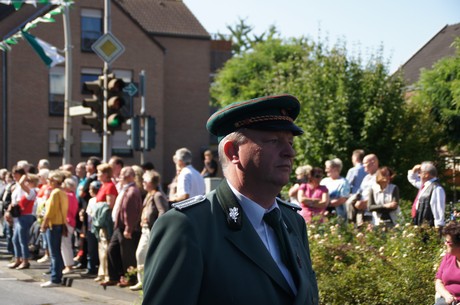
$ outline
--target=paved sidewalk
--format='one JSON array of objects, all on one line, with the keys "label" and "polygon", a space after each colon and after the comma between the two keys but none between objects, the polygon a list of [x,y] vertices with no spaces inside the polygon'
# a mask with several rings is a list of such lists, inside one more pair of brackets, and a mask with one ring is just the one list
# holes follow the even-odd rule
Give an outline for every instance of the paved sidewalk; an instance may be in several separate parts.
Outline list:
[{"label": "paved sidewalk", "polygon": [[[104,287],[102,286],[92,278],[85,277],[81,274],[86,270],[76,270],[72,273],[64,276],[64,282],[67,286],[80,291],[84,295],[89,297],[93,296],[95,299],[100,298],[108,298],[121,301],[121,304],[141,304],[142,300],[142,292],[140,291],[133,292],[127,288],[122,288],[115,286]],[[40,264],[33,260],[30,261],[31,265],[30,269],[17,270],[8,268],[7,265],[12,260],[12,255],[7,253],[6,248],[6,241],[4,238],[0,238],[0,270],[4,277],[15,278],[18,280],[26,282],[45,282],[50,279],[50,275],[43,275],[49,268],[49,263]]]}]

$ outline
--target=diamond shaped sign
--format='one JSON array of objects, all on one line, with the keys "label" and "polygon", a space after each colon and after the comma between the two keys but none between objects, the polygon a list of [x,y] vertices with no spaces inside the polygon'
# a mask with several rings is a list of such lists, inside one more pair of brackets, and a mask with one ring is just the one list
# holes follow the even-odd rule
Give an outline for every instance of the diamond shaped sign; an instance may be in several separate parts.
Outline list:
[{"label": "diamond shaped sign", "polygon": [[126,50],[122,44],[114,35],[110,33],[106,33],[99,38],[91,47],[94,52],[104,61],[110,64],[122,54]]}]

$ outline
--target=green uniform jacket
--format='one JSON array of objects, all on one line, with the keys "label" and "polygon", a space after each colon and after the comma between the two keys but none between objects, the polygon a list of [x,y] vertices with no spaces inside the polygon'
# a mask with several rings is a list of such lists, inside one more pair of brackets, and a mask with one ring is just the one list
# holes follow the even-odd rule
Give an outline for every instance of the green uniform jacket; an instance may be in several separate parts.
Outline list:
[{"label": "green uniform jacket", "polygon": [[215,191],[210,192],[207,196],[200,196],[179,204],[176,208],[167,212],[156,221],[153,228],[146,260],[143,286],[144,294],[143,305],[183,305],[188,304],[231,305],[274,305],[291,304],[314,305],[318,304],[318,291],[316,279],[311,262],[305,221],[289,204],[279,201],[282,216],[287,228],[292,251],[292,259],[295,263],[295,271],[298,279],[297,295],[293,294],[287,282],[270,254],[241,208],[225,179]]}]

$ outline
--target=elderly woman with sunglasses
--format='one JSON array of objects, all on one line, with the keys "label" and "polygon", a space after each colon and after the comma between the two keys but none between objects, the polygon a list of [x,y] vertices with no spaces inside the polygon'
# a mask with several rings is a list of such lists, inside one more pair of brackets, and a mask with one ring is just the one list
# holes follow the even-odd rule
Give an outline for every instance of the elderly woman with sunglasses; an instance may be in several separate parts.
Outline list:
[{"label": "elderly woman with sunglasses", "polygon": [[455,222],[451,222],[443,229],[443,233],[445,240],[446,248],[446,253],[442,261],[436,274],[435,289],[436,287],[436,301],[435,305],[459,304],[460,300],[460,223]]}]

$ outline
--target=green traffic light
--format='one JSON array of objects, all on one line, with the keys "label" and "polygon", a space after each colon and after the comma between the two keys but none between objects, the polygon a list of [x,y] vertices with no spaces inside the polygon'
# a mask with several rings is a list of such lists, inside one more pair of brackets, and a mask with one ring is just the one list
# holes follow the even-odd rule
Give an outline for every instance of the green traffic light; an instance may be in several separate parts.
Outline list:
[{"label": "green traffic light", "polygon": [[107,125],[112,128],[116,128],[121,127],[124,121],[124,120],[121,116],[117,114],[114,114],[108,117]]}]

